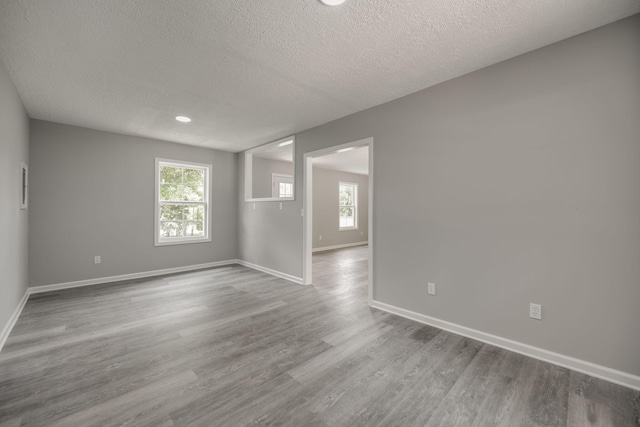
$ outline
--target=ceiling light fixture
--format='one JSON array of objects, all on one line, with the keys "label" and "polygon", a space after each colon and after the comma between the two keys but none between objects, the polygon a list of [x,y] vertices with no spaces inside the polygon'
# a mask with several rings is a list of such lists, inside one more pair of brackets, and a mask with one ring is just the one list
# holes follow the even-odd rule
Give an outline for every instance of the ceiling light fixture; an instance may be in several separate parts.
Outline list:
[{"label": "ceiling light fixture", "polygon": [[345,148],[337,150],[337,153],[341,153],[353,150],[356,148],[354,147],[347,147],[349,148]]},{"label": "ceiling light fixture", "polygon": [[289,140],[284,142],[283,142],[277,145],[280,147],[283,147],[289,145],[293,143],[293,140]]},{"label": "ceiling light fixture", "polygon": [[175,116],[175,120],[176,120],[183,123],[187,123],[191,122],[191,118],[187,117],[188,116],[177,115],[179,116]]},{"label": "ceiling light fixture", "polygon": [[324,4],[330,6],[336,6],[341,4],[344,3],[345,0],[319,0]]}]

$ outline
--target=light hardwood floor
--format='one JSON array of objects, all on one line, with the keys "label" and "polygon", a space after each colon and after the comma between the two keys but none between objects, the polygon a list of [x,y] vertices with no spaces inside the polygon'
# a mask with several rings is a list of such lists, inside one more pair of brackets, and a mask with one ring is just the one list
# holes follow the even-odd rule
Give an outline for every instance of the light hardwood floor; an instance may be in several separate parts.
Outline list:
[{"label": "light hardwood floor", "polygon": [[0,357],[0,426],[91,426],[95,425],[166,426],[242,426],[246,425],[331,426],[639,426],[640,393],[367,307],[367,248],[360,247],[314,254],[314,286],[305,287],[237,265],[140,281],[87,287],[31,296]]}]

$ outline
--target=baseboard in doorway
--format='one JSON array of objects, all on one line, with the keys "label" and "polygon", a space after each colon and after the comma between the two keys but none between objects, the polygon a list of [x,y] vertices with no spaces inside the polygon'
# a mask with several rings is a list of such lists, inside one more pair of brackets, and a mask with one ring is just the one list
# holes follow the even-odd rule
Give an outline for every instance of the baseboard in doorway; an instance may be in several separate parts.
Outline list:
[{"label": "baseboard in doorway", "polygon": [[291,275],[275,270],[255,264],[242,260],[237,260],[237,263],[246,267],[254,269],[277,277],[285,279],[298,284],[302,284],[303,282],[302,278]]},{"label": "baseboard in doorway", "polygon": [[331,250],[344,248],[351,247],[367,245],[369,241],[360,241],[362,242],[357,242],[344,244],[329,246],[314,248],[312,251],[313,253],[318,252]]},{"label": "baseboard in doorway", "polygon": [[412,320],[486,343],[536,359],[579,372],[636,390],[640,390],[640,376],[635,375],[572,357],[553,352],[526,344],[490,334],[453,323],[418,313],[388,304],[373,300],[369,306]]},{"label": "baseboard in doorway", "polygon": [[13,313],[8,322],[3,329],[0,335],[0,352],[5,344],[23,309],[29,297],[30,293],[28,289],[27,290],[16,308]]}]

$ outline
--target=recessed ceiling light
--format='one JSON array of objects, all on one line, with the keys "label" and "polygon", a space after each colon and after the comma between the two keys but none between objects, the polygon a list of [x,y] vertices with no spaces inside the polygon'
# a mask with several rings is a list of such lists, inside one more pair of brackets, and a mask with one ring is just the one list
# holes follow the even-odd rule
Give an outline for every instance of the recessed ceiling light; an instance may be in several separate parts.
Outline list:
[{"label": "recessed ceiling light", "polygon": [[337,153],[341,153],[353,150],[356,148],[354,147],[349,147],[345,148],[337,150]]},{"label": "recessed ceiling light", "polygon": [[331,6],[336,6],[341,4],[344,3],[345,0],[320,0],[323,4]]},{"label": "recessed ceiling light", "polygon": [[277,145],[280,147],[283,147],[289,145],[293,143],[293,140],[289,140],[284,142],[283,142]]},{"label": "recessed ceiling light", "polygon": [[175,116],[175,120],[176,120],[183,123],[187,123],[191,122],[191,118],[187,117],[188,116],[177,115],[179,116]]}]

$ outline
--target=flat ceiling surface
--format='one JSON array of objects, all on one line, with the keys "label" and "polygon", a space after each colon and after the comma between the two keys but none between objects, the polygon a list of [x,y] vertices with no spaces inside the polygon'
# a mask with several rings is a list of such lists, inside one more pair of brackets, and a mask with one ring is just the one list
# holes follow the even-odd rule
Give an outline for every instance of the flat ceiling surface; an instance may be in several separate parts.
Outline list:
[{"label": "flat ceiling surface", "polygon": [[[3,0],[0,4],[0,57],[16,86],[31,118],[232,151],[244,150],[368,108],[640,12],[639,0],[350,0],[337,7],[328,7],[315,0],[191,0],[187,1],[163,0]],[[176,114],[189,115],[194,121],[182,125],[173,119]]]},{"label": "flat ceiling surface", "polygon": [[368,175],[369,163],[369,149],[367,145],[363,147],[358,147],[348,151],[329,154],[322,156],[313,158],[313,166],[315,167],[364,175]]}]

